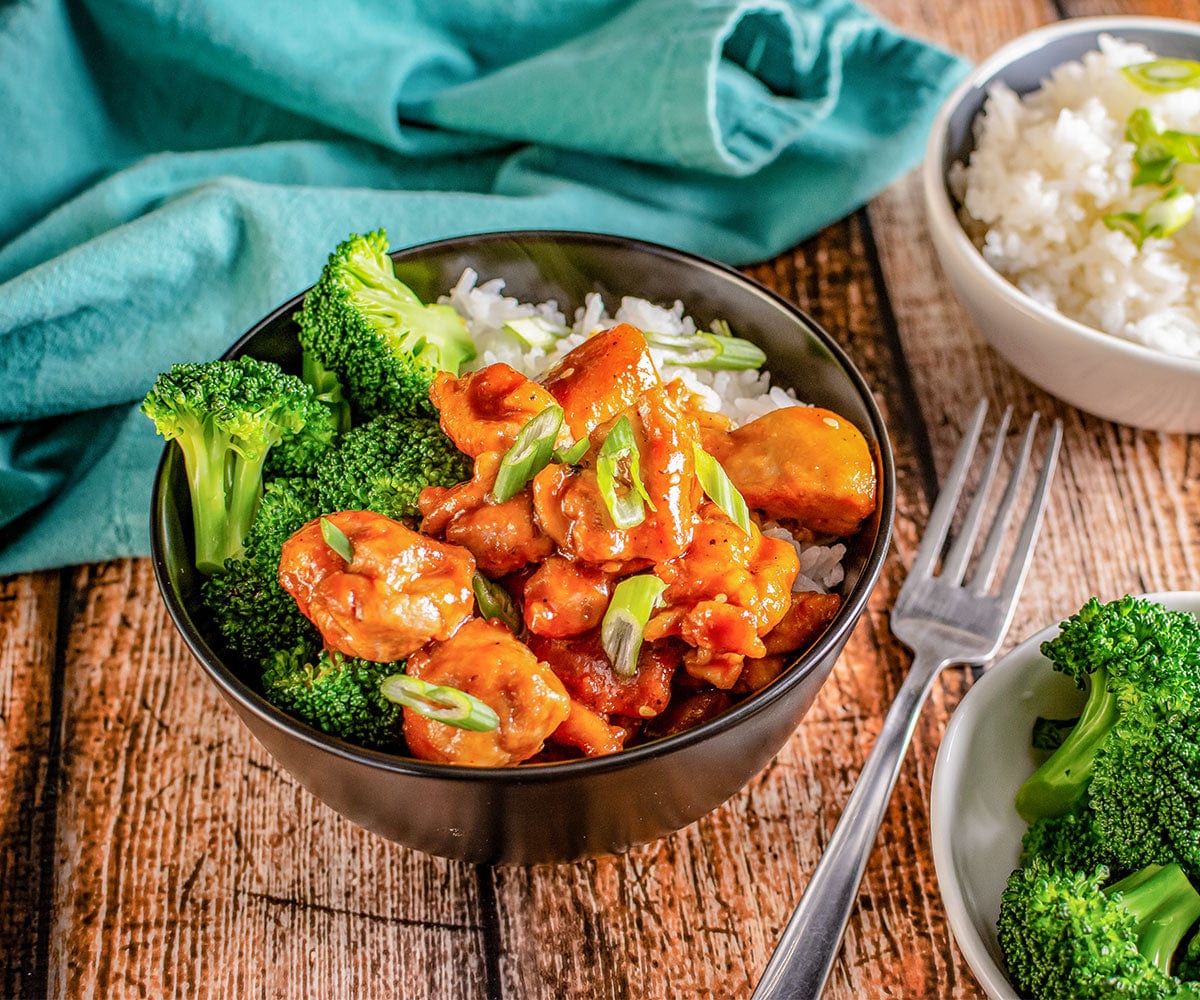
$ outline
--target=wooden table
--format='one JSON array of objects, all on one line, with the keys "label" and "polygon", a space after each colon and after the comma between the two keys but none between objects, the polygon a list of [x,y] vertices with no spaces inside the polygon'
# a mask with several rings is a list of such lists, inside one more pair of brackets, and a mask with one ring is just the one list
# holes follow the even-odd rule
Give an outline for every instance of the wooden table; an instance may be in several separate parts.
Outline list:
[{"label": "wooden table", "polygon": [[[402,849],[351,825],[299,788],[250,737],[194,663],[167,618],[146,559],[0,579],[0,996],[94,996],[498,998],[747,998],[842,809],[909,659],[888,632],[887,617],[936,487],[977,397],[1015,405],[1021,425],[1034,409],[1064,419],[1066,446],[1037,556],[1008,643],[1070,612],[1089,595],[1196,587],[1200,577],[1200,439],[1133,431],[1086,416],[1038,392],[985,345],[948,291],[930,247],[915,175],[909,175],[853,216],[749,273],[800,305],[839,337],[878,394],[894,440],[899,484],[895,544],[869,608],[813,709],[774,763],[722,808],[675,835],[620,857],[569,866],[494,869],[447,862]],[[982,996],[949,933],[930,857],[928,790],[938,739],[972,676],[953,669],[938,683],[918,727],[828,990],[829,998]],[[1020,33],[1060,17],[1123,11],[1200,17],[1200,0],[1103,3],[1098,0],[879,0],[880,12],[905,28],[978,58]]]}]

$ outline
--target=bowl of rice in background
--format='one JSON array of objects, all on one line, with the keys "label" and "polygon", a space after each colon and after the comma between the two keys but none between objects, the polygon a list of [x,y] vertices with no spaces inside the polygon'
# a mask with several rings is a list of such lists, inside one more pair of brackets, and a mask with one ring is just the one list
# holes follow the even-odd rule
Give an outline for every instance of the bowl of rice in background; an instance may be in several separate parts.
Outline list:
[{"label": "bowl of rice in background", "polygon": [[[735,335],[755,342],[767,356],[764,371],[693,371],[688,386],[741,423],[775,407],[814,404],[832,410],[854,424],[865,438],[876,464],[876,509],[855,534],[836,545],[798,544],[803,587],[838,592],[841,606],[822,634],[765,687],[691,728],[605,756],[510,767],[466,767],[360,748],[315,730],[269,703],[243,665],[224,655],[199,602],[184,468],[173,447],[165,448],[151,501],[153,564],[171,618],[204,670],[259,742],[294,779],[352,822],[409,847],[474,864],[564,862],[623,851],[684,827],[734,795],[771,761],[806,713],[866,606],[887,554],[894,511],[895,474],[886,429],[870,388],[834,339],[789,302],[731,268],[683,252],[630,239],[586,233],[514,231],[456,238],[392,252],[397,276],[425,302],[446,301],[465,318],[479,353],[470,368],[501,361],[538,372],[597,328],[622,319],[670,337],[724,321]],[[299,371],[300,355],[295,319],[303,293],[272,312],[235,343],[225,357],[248,355]],[[535,317],[562,333],[552,346],[524,345],[502,330],[507,322]]]},{"label": "bowl of rice in background", "polygon": [[1146,16],[1072,19],[1023,35],[980,64],[951,94],[933,123],[923,168],[923,188],[932,241],[950,284],[983,336],[1019,371],[1043,389],[1092,414],[1132,426],[1171,432],[1200,433],[1200,218],[1195,214],[1173,234],[1136,241],[1120,223],[1174,192],[1181,219],[1200,198],[1200,165],[1179,164],[1169,185],[1133,185],[1135,144],[1125,138],[1130,115],[1144,108],[1157,129],[1200,134],[1200,86],[1153,94],[1129,81],[1120,69],[1159,58],[1200,60],[1200,24]]}]

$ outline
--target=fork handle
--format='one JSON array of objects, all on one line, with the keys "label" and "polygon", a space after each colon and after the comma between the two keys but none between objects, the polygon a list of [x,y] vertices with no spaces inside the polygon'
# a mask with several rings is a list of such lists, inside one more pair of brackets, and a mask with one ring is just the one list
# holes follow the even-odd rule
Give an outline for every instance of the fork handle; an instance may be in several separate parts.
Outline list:
[{"label": "fork handle", "polygon": [[924,701],[940,669],[952,661],[917,652],[831,837],[798,904],[783,933],[751,1000],[818,1000],[836,956],[869,857]]}]

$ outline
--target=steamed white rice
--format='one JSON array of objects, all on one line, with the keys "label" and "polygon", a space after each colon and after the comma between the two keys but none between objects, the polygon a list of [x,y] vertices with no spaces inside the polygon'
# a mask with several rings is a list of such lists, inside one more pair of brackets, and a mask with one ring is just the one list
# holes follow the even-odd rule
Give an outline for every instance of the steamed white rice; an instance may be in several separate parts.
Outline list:
[{"label": "steamed white rice", "polygon": [[[1101,217],[1112,212],[1141,211],[1162,194],[1153,184],[1131,188],[1133,144],[1124,140],[1127,119],[1136,108],[1148,108],[1158,128],[1200,133],[1200,88],[1150,95],[1122,77],[1120,67],[1158,58],[1146,47],[1101,35],[1098,50],[1056,68],[1040,89],[1020,98],[1003,83],[993,87],[975,124],[976,146],[967,165],[956,164],[950,174],[951,188],[960,201],[962,223],[988,262],[1032,298],[1094,328],[1171,354],[1200,359],[1200,222],[1195,217],[1171,237],[1146,239],[1140,251],[1129,237],[1106,227]],[[1180,165],[1175,179],[1193,193],[1200,191],[1200,166]]]},{"label": "steamed white rice", "polygon": [[[504,295],[504,279],[494,278],[480,283],[478,274],[468,267],[443,302],[451,305],[464,319],[477,347],[477,356],[467,369],[477,369],[500,361],[535,379],[596,331],[622,323],[663,335],[694,334],[697,326],[678,301],[669,309],[643,299],[624,297],[613,315],[599,294],[591,292],[569,321],[553,300],[533,305]],[[770,374],[764,370],[712,371],[669,364],[662,354],[652,348],[651,352],[664,380],[679,378],[691,390],[703,398],[708,409],[725,414],[739,425],[777,408],[802,405],[793,392],[770,384]],[[824,545],[798,542],[786,529],[771,522],[764,525],[764,534],[789,541],[799,551],[801,567],[793,590],[826,592],[840,583],[845,575],[841,563],[847,549],[842,544]],[[537,316],[563,333],[549,350],[529,346],[504,327],[511,320]]]}]

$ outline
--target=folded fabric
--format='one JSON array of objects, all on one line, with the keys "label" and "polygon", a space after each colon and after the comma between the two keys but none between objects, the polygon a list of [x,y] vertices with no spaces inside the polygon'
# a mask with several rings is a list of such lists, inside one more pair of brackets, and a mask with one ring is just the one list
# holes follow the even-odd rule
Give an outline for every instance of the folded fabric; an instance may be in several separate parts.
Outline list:
[{"label": "folded fabric", "polygon": [[0,564],[0,574],[148,552],[149,485],[162,442],[135,408],[158,372],[178,361],[216,358],[251,322],[313,281],[330,249],[348,233],[384,226],[396,247],[468,232],[524,228],[599,229],[677,246],[736,264],[769,257],[857,207],[916,162],[934,109],[965,68],[959,58],[899,33],[846,0],[524,0],[422,0],[401,4],[210,0],[204,4],[143,0],[31,1],[0,7]]}]

